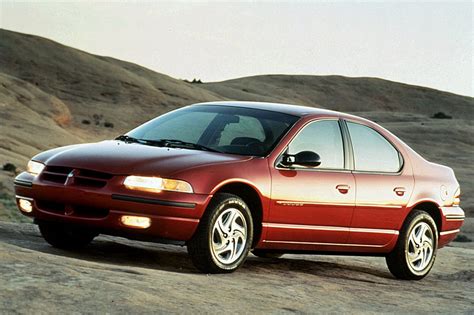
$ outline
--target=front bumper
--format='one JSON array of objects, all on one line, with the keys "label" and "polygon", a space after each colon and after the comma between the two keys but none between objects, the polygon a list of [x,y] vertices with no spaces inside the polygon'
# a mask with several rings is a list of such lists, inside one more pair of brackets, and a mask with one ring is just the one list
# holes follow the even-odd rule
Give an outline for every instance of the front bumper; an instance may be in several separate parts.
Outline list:
[{"label": "front bumper", "polygon": [[[105,187],[97,188],[64,185],[42,181],[39,178],[25,172],[17,176],[15,180],[15,188],[17,204],[23,214],[40,220],[55,221],[78,225],[96,230],[100,233],[126,236],[131,235],[135,238],[141,235],[151,238],[181,241],[187,241],[192,237],[199,223],[201,217],[212,196],[208,195],[167,192],[154,193],[129,190],[122,185],[123,178],[118,177],[110,180]],[[120,222],[123,215],[145,216],[151,219],[151,226],[145,229],[131,228]],[[31,212],[26,212],[21,209],[19,203],[21,199],[30,200],[32,207]]]},{"label": "front bumper", "polygon": [[442,222],[441,223],[441,229],[438,242],[438,248],[443,247],[453,240],[454,240],[457,235],[460,231],[460,229],[464,222],[465,214],[462,208],[458,206],[452,206],[450,207],[441,207]]}]

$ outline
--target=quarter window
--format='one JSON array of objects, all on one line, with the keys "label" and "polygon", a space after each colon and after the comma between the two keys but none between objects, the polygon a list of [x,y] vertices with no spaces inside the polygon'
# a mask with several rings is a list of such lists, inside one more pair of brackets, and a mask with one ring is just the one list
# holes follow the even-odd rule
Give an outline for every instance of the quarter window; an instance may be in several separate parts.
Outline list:
[{"label": "quarter window", "polygon": [[401,167],[401,160],[398,152],[389,141],[372,128],[356,123],[347,122],[352,144],[354,154],[355,170],[360,171],[383,172],[398,172]]},{"label": "quarter window", "polygon": [[312,151],[318,154],[321,159],[321,165],[317,168],[326,169],[344,169],[344,155],[342,137],[338,121],[334,120],[323,120],[310,123],[310,124],[303,128],[303,129],[290,144],[288,150],[288,154],[295,154],[304,151]]}]

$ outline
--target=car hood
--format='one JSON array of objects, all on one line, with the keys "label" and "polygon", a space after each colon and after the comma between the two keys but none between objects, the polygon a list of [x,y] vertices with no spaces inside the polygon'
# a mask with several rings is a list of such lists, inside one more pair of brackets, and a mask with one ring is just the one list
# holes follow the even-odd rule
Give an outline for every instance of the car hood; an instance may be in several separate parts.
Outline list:
[{"label": "car hood", "polygon": [[55,149],[41,153],[34,157],[33,160],[45,163],[46,165],[61,166],[93,170],[118,175],[127,175],[131,174],[140,175],[171,175],[176,172],[196,167],[212,164],[232,163],[243,162],[252,158],[250,157],[196,150],[176,148],[157,147],[133,143],[128,143],[110,140],[96,143],[85,144],[69,146]]}]

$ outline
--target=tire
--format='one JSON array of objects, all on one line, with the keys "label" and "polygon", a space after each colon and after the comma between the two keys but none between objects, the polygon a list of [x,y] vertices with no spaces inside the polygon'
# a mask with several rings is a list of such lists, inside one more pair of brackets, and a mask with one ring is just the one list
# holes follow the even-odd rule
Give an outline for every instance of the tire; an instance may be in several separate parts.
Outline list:
[{"label": "tire", "polygon": [[247,257],[253,240],[253,223],[251,214],[249,209],[245,202],[240,198],[232,194],[224,193],[219,193],[214,197],[203,216],[195,234],[187,245],[188,252],[196,268],[205,273],[229,273],[234,271],[242,265]]},{"label": "tire", "polygon": [[62,249],[70,250],[79,249],[84,247],[91,243],[93,239],[98,235],[93,232],[88,230],[82,229],[78,227],[60,223],[40,221],[38,225],[40,232],[43,237],[48,243],[54,247]]},{"label": "tire", "polygon": [[260,258],[271,259],[276,259],[281,257],[285,254],[284,253],[272,251],[265,250],[259,249],[254,249],[252,252],[252,254]]},{"label": "tire", "polygon": [[402,228],[396,245],[394,249],[390,254],[386,256],[386,263],[391,273],[398,279],[411,280],[419,280],[425,277],[430,271],[434,264],[437,252],[438,240],[438,233],[436,224],[431,216],[427,212],[419,210],[413,210],[408,216]]}]

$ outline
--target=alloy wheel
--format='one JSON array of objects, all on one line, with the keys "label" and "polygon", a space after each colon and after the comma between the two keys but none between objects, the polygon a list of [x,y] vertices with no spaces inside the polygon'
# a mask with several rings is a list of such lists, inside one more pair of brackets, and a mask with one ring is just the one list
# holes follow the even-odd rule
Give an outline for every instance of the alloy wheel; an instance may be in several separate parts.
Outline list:
[{"label": "alloy wheel", "polygon": [[222,212],[216,220],[212,229],[211,240],[211,250],[213,255],[218,262],[224,265],[228,265],[233,263],[239,259],[245,250],[247,241],[247,223],[243,214],[237,208],[229,208]]},{"label": "alloy wheel", "polygon": [[413,271],[418,272],[422,272],[430,263],[432,259],[434,251],[434,237],[433,232],[430,226],[425,222],[420,222],[415,225],[411,231],[407,242],[406,257],[409,266]]}]

